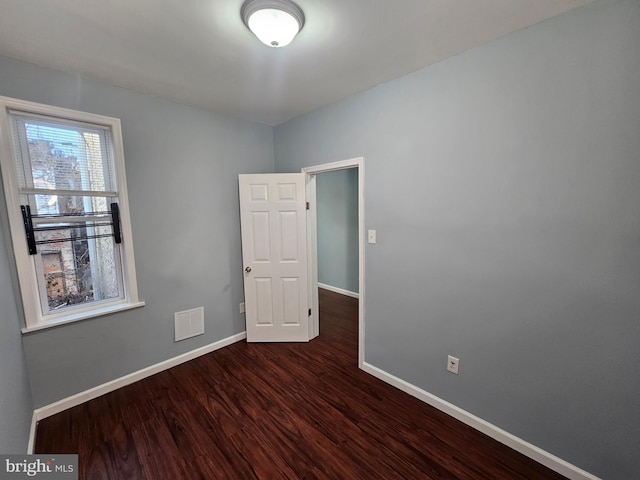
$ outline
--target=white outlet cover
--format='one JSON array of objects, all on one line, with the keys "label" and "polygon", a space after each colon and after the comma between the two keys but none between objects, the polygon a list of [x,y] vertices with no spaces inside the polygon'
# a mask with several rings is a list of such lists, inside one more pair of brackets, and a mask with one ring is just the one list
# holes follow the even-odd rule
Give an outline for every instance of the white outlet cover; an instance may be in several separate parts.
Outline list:
[{"label": "white outlet cover", "polygon": [[459,372],[459,358],[454,357],[450,355],[449,354],[447,361],[447,369],[448,371],[457,375]]}]

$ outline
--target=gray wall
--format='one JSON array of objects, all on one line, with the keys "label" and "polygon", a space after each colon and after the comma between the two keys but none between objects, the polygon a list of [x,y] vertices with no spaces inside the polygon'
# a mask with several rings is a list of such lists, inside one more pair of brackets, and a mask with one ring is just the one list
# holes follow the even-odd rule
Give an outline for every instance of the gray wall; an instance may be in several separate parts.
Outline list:
[{"label": "gray wall", "polygon": [[[20,332],[21,322],[10,274],[10,265],[5,241],[10,242],[9,233],[0,228],[0,452],[7,454],[22,454],[27,453],[28,439],[33,407],[28,375],[23,350],[22,340]],[[0,219],[6,220],[4,198],[0,194]]]},{"label": "gray wall", "polygon": [[[478,416],[586,470],[608,479],[635,479],[640,471],[640,347],[640,11],[640,1],[604,1],[591,4],[276,127],[274,139],[277,171],[299,171],[300,167],[365,156],[365,228],[377,228],[378,243],[366,248],[366,361]],[[445,372],[447,353],[461,358],[459,377]]]},{"label": "gray wall", "polygon": [[[139,369],[244,330],[244,319],[238,312],[242,286],[236,174],[274,171],[274,148],[277,171],[298,171],[302,167],[365,155],[367,227],[378,229],[378,244],[366,246],[366,361],[402,378],[566,460],[607,479],[633,479],[640,470],[639,348],[640,318],[640,91],[640,2],[603,0],[494,42],[275,128],[275,145],[270,127],[246,123],[10,59],[0,58],[0,94],[122,118],[140,295],[148,304],[141,309],[25,335],[22,348],[7,246],[0,241],[0,451],[25,451],[31,405],[24,353],[36,408]],[[206,335],[173,343],[173,311],[204,305]],[[447,353],[461,357],[460,376],[446,373],[444,367]]]},{"label": "gray wall", "polygon": [[[6,58],[0,58],[0,95],[13,97],[118,117],[122,122],[126,166],[140,298],[147,303],[143,308],[28,334],[23,337],[35,408],[40,407],[132,372],[245,330],[244,319],[237,308],[243,297],[237,178],[238,173],[272,172],[274,168],[272,128],[231,119],[189,107]],[[204,305],[206,334],[174,344],[173,312]],[[0,286],[10,285],[9,271],[5,267],[0,272]],[[11,317],[10,327],[15,342],[18,321]],[[18,364],[14,376],[20,373]]]},{"label": "gray wall", "polygon": [[324,284],[358,294],[359,290],[358,237],[358,172],[356,168],[323,173],[316,176],[317,230],[318,281]]}]

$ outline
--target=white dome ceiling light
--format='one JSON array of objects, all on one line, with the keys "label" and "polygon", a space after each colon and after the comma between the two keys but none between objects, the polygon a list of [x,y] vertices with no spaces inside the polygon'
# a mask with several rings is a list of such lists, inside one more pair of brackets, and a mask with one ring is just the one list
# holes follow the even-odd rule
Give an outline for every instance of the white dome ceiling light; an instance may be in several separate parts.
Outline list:
[{"label": "white dome ceiling light", "polygon": [[298,5],[289,0],[246,0],[241,8],[241,16],[244,23],[256,36],[262,42],[271,47],[282,47],[288,45],[302,28],[305,21],[304,13]]}]

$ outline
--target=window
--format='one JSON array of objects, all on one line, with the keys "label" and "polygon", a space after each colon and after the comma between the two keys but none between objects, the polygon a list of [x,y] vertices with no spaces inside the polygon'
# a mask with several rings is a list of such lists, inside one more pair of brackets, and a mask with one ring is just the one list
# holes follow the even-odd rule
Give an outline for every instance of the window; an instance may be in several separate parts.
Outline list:
[{"label": "window", "polygon": [[0,158],[10,227],[25,315],[24,332],[144,305],[138,299],[124,170],[124,162],[119,119],[112,118],[0,97],[2,108],[0,119]]}]

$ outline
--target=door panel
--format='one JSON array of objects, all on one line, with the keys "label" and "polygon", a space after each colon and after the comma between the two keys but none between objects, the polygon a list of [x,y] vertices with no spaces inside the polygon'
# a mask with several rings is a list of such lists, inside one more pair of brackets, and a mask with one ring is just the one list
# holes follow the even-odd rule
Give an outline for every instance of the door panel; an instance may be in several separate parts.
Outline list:
[{"label": "door panel", "polygon": [[281,253],[280,257],[282,262],[294,263],[299,261],[298,258],[298,233],[297,216],[296,212],[286,211],[288,212],[280,212],[280,237]]},{"label": "door panel", "polygon": [[252,228],[249,234],[253,241],[253,262],[261,262],[268,263],[270,260],[269,214],[268,212],[251,212]]},{"label": "door panel", "polygon": [[256,317],[256,324],[264,326],[273,326],[273,295],[272,282],[270,278],[254,278],[248,281],[253,281],[255,293]]},{"label": "door panel", "polygon": [[247,342],[309,341],[309,336],[306,219],[305,174],[293,174],[239,175],[242,241],[247,332]]},{"label": "door panel", "polygon": [[299,300],[300,294],[299,278],[283,278],[282,283],[283,303],[284,307],[283,312],[283,324],[289,326],[298,326],[300,322],[299,314],[300,310]]}]

